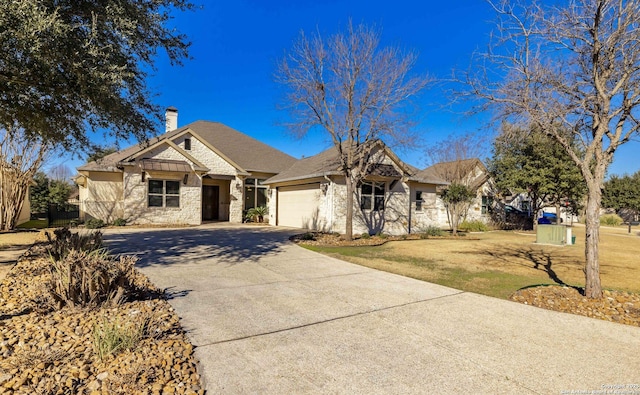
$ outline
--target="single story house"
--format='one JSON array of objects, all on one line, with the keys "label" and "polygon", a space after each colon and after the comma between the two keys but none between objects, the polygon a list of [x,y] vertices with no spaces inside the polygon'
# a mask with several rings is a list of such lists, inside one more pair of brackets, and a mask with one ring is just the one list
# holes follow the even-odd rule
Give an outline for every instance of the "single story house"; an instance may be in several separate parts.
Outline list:
[{"label": "single story house", "polygon": [[198,121],[181,128],[177,128],[177,110],[170,107],[167,111],[167,132],[143,145],[139,144],[106,156],[99,160],[80,166],[75,180],[79,187],[81,219],[97,218],[109,223],[118,218],[124,219],[131,224],[200,224],[204,221],[219,221],[242,222],[244,209],[267,204],[267,188],[262,182],[294,164],[297,159],[220,123],[204,121]]},{"label": "single story house", "polygon": [[[167,132],[144,145],[136,145],[81,166],[76,181],[79,186],[81,219],[97,218],[110,222],[121,217],[131,224],[200,224],[205,221],[226,221],[238,223],[244,220],[243,212],[253,207],[268,206],[268,223],[275,225],[345,233],[346,185],[340,170],[338,151],[333,147],[314,156],[298,160],[225,125],[215,122],[199,121],[177,128],[177,110],[170,107],[167,111]],[[448,227],[446,209],[438,194],[449,183],[439,175],[438,168],[433,166],[421,171],[403,162],[381,142],[376,142],[370,154],[373,161],[363,182],[357,186],[354,202],[354,234],[366,232],[396,234],[416,232],[429,226]],[[489,190],[485,167],[475,159],[471,176],[480,180],[477,198],[468,214],[474,219],[488,220]]]}]

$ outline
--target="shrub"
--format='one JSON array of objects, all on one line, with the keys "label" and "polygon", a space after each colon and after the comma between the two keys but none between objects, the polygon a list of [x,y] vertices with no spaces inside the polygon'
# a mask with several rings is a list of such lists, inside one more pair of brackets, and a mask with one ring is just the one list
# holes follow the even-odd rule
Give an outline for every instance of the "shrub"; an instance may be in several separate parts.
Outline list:
[{"label": "shrub", "polygon": [[268,213],[268,208],[265,206],[261,206],[257,207],[251,208],[246,212],[245,219],[249,221],[261,223],[264,222],[264,218]]},{"label": "shrub", "polygon": [[61,308],[65,306],[75,307],[98,306],[105,304],[114,306],[125,300],[134,291],[134,264],[137,258],[130,256],[122,256],[117,259],[109,256],[106,251],[101,249],[89,252],[85,251],[71,250],[60,260],[52,259],[51,274],[48,290],[57,308]]},{"label": "shrub", "polygon": [[420,238],[422,239],[426,239],[430,237],[436,237],[443,236],[444,233],[443,230],[436,226],[429,226],[420,231]]},{"label": "shrub", "polygon": [[366,233],[362,233],[360,238],[363,239],[370,239],[371,235],[369,233],[365,232]]},{"label": "shrub", "polygon": [[601,225],[610,226],[618,226],[620,225],[624,222],[622,218],[616,214],[607,214],[600,216],[600,221]]},{"label": "shrub", "polygon": [[49,245],[47,247],[47,251],[54,261],[58,261],[64,258],[72,250],[90,252],[102,249],[103,243],[101,231],[94,231],[87,234],[81,235],[77,233],[71,233],[68,228],[60,228],[53,231],[56,239],[52,239],[49,233],[45,233],[49,241]]},{"label": "shrub", "polygon": [[386,239],[390,236],[384,233],[378,233],[376,236],[384,240],[385,239]]},{"label": "shrub", "polygon": [[302,241],[303,240],[308,241],[312,241],[316,240],[315,236],[313,233],[309,232],[305,233],[301,236]]},{"label": "shrub", "polygon": [[122,218],[118,218],[114,220],[113,225],[116,226],[125,226],[126,224],[126,220]]},{"label": "shrub", "polygon": [[483,222],[478,220],[468,221],[464,220],[459,226],[458,229],[463,231],[476,232],[485,232],[489,230],[488,226]]},{"label": "shrub", "polygon": [[85,227],[91,229],[96,229],[104,227],[105,225],[104,221],[100,219],[91,218],[85,222]]}]

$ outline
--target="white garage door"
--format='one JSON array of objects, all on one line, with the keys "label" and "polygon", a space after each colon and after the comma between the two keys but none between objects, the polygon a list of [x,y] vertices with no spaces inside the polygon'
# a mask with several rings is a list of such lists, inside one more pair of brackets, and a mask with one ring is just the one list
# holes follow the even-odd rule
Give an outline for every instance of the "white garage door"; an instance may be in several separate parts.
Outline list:
[{"label": "white garage door", "polygon": [[318,207],[321,194],[319,182],[314,184],[310,184],[298,186],[280,187],[278,190],[278,225],[309,229],[317,229],[319,221],[318,214]]}]

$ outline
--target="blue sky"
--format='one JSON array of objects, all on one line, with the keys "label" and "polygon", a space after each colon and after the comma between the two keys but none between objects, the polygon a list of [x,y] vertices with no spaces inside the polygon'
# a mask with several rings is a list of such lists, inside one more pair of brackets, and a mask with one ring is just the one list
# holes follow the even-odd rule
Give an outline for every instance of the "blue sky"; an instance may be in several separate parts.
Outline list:
[{"label": "blue sky", "polygon": [[[467,69],[473,50],[485,48],[492,25],[493,14],[489,6],[481,0],[437,1],[375,1],[236,0],[221,2],[205,2],[199,10],[175,15],[173,24],[190,38],[192,60],[187,60],[182,67],[171,67],[164,55],[159,55],[155,74],[148,82],[152,91],[158,94],[154,101],[164,107],[175,106],[179,111],[178,121],[180,127],[197,120],[208,120],[221,122],[296,157],[315,155],[331,145],[325,134],[315,132],[300,140],[292,138],[279,123],[287,115],[276,108],[281,97],[273,77],[276,61],[291,47],[301,30],[308,32],[317,30],[328,35],[344,28],[350,18],[356,23],[374,24],[382,30],[382,45],[392,45],[417,51],[419,56],[414,72],[447,79],[453,69]],[[486,126],[487,117],[478,116],[471,118],[464,115],[464,108],[448,108],[449,99],[441,86],[427,88],[418,101],[421,111],[416,129],[424,146],[459,133],[479,132],[490,142],[495,130]],[[610,174],[632,173],[640,169],[640,161],[635,156],[640,143],[634,142],[621,147],[609,170]],[[418,148],[411,151],[397,152],[402,159],[415,166],[423,168],[426,160],[424,149]],[[82,164],[82,160],[64,158],[63,163],[72,168]],[[121,147],[129,146],[132,142],[120,142]],[[158,133],[163,132],[163,126],[158,124]]]}]

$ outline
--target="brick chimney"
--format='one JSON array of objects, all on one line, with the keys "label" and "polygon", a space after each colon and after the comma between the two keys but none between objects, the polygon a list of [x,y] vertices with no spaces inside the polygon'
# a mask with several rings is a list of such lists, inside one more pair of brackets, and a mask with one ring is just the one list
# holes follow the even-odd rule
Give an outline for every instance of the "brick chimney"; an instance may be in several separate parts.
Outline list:
[{"label": "brick chimney", "polygon": [[174,130],[178,128],[178,112],[177,108],[173,107],[168,107],[165,112],[166,123],[165,132],[168,132]]}]

